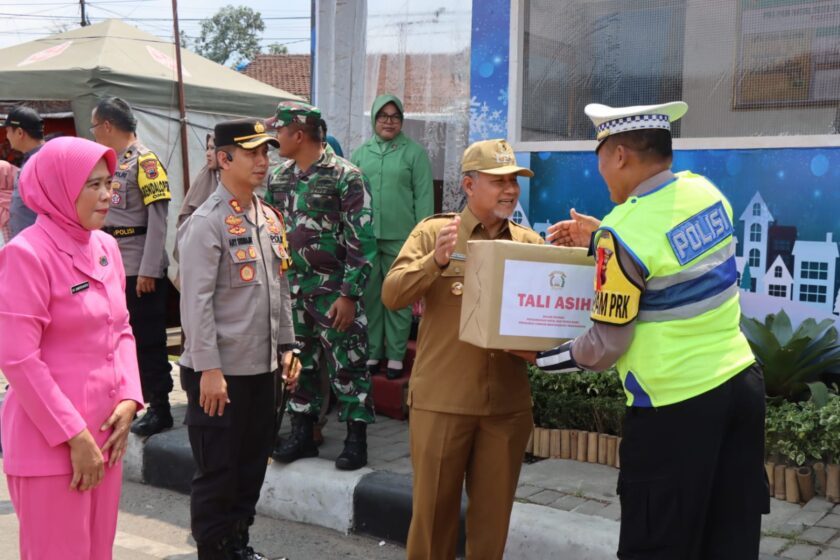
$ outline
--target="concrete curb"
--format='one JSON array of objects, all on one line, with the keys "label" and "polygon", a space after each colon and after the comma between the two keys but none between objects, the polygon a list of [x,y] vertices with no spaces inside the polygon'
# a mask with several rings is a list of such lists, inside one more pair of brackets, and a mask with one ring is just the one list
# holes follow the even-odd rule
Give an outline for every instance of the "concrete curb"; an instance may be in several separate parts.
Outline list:
[{"label": "concrete curb", "polygon": [[[261,515],[322,526],[345,533],[355,532],[405,544],[411,516],[411,475],[365,469],[349,472],[336,470],[332,461],[314,458],[301,460],[289,465],[272,463],[268,467],[257,510]],[[506,560],[542,560],[546,558],[573,558],[577,560],[614,560],[617,547],[619,523],[607,519],[568,512],[534,504],[514,503],[505,555]],[[124,479],[187,493],[195,468],[185,428],[177,428],[146,439],[131,435],[124,463]],[[458,550],[461,555],[464,550],[464,516],[466,503],[464,499],[462,506]]]}]

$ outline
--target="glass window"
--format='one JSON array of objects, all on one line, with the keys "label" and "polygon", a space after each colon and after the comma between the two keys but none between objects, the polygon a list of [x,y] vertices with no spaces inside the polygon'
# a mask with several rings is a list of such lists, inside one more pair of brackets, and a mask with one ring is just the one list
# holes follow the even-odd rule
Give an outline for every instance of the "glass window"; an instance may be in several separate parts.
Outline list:
[{"label": "glass window", "polygon": [[752,208],[752,212],[753,216],[760,216],[761,214],[761,207],[760,203],[754,203]]},{"label": "glass window", "polygon": [[770,284],[768,290],[768,292],[771,297],[778,297],[787,298],[787,286],[783,285],[774,285]]},{"label": "glass window", "polygon": [[840,95],[840,35],[837,24],[840,11],[838,0],[543,0],[522,0],[521,36],[512,40],[513,46],[521,39],[521,83],[516,84],[521,121],[517,123],[518,141],[586,140],[594,138],[594,129],[582,109],[592,101],[614,106],[643,105],[683,99],[692,110],[675,125],[674,137],[693,138],[828,134],[838,134],[835,111]]},{"label": "glass window", "polygon": [[812,279],[827,280],[828,276],[828,263],[826,262],[803,261],[800,276],[801,278]]},{"label": "glass window", "polygon": [[774,277],[777,278],[781,278],[783,275],[782,267],[777,265],[774,269]]},{"label": "glass window", "polygon": [[750,228],[750,242],[761,242],[762,233],[761,229],[761,225],[757,224],[752,224]]},{"label": "glass window", "polygon": [[749,252],[749,263],[748,263],[750,267],[756,267],[760,266],[760,251],[757,249],[751,249]]},{"label": "glass window", "polygon": [[800,287],[799,301],[808,302],[825,303],[827,300],[827,288],[823,285],[818,285],[802,284]]}]

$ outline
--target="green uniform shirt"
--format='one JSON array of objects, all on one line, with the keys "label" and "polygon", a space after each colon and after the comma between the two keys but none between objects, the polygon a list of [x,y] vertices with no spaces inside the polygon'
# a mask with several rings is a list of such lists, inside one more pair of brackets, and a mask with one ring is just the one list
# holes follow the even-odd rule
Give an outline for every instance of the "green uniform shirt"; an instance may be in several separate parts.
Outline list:
[{"label": "green uniform shirt", "polygon": [[[434,196],[431,166],[424,148],[401,132],[392,141],[381,140],[376,134],[353,152],[350,161],[364,172],[370,183],[372,202],[374,237],[383,240],[405,240],[416,224],[434,212]],[[402,103],[393,95],[380,95],[374,102],[371,112],[374,129],[376,114],[385,104],[394,103],[402,113]]]}]

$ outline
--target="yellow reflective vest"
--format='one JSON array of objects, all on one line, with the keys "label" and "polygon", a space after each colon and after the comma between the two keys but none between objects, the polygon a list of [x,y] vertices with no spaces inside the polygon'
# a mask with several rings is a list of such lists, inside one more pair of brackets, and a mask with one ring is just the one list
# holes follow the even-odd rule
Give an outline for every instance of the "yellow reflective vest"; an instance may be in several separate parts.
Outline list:
[{"label": "yellow reflective vest", "polygon": [[[595,237],[595,247],[598,264],[595,283],[596,297],[592,320],[614,324],[625,324],[635,319],[635,333],[630,347],[617,363],[627,397],[627,406],[658,407],[684,401],[717,387],[754,362],[753,354],[739,327],[740,315],[732,208],[720,191],[704,177],[690,172],[680,172],[676,179],[640,196],[634,196],[615,208],[604,219]],[[644,287],[634,285],[620,269],[617,253],[627,251],[641,268],[645,277]]]}]

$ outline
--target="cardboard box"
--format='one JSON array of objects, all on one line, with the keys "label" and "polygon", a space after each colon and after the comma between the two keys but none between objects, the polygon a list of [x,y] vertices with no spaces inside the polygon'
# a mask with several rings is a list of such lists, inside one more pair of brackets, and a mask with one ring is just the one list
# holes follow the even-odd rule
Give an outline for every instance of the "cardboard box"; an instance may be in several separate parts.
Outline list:
[{"label": "cardboard box", "polygon": [[591,326],[590,315],[594,293],[594,260],[583,248],[569,248],[496,240],[492,241],[469,241],[468,245],[460,323],[460,339],[483,348],[522,350],[546,350],[583,333]]}]

